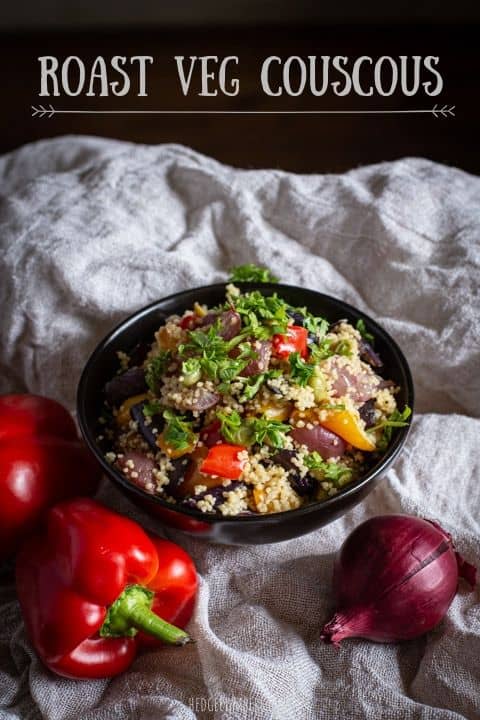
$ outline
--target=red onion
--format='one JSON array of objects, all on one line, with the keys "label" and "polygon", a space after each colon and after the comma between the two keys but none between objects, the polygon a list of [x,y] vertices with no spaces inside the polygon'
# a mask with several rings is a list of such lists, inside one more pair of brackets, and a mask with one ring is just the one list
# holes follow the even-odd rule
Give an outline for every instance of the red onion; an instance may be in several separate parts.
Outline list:
[{"label": "red onion", "polygon": [[386,515],[372,518],[358,526],[345,541],[335,561],[333,581],[338,610],[322,630],[321,639],[337,646],[346,637],[361,637],[380,642],[391,642],[414,638],[430,630],[440,622],[446,613],[457,591],[459,577],[464,577],[474,588],[477,570],[455,552],[451,537],[437,523],[405,515]]}]

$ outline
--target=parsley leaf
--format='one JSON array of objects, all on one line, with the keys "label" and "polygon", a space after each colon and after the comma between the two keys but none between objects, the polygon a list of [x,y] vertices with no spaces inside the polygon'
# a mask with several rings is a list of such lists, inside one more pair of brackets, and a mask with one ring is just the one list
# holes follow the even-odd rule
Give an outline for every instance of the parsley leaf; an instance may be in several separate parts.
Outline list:
[{"label": "parsley leaf", "polygon": [[285,435],[292,429],[291,425],[283,423],[277,420],[271,420],[264,417],[262,418],[252,418],[248,420],[248,426],[252,433],[252,441],[261,445],[265,442],[276,448],[283,448],[285,441]]},{"label": "parsley leaf", "polygon": [[367,331],[366,326],[364,321],[361,317],[357,322],[355,327],[362,337],[368,342],[372,344],[373,344],[374,340],[374,336],[370,333]]},{"label": "parsley leaf", "polygon": [[276,420],[272,420],[264,417],[260,418],[249,418],[244,421],[236,410],[229,413],[218,411],[216,415],[221,424],[220,432],[226,440],[235,444],[247,445],[267,443],[273,447],[280,448],[284,447],[285,434],[291,430],[291,426]]},{"label": "parsley leaf", "polygon": [[303,315],[303,327],[305,327],[309,333],[311,333],[316,336],[317,340],[321,340],[329,330],[329,322],[323,318],[315,316],[308,312],[306,306],[301,308],[295,308],[295,311]]},{"label": "parsley leaf", "polygon": [[289,355],[289,361],[291,372],[291,378],[296,381],[298,385],[303,386],[307,385],[314,372],[315,366],[311,364],[307,364],[301,357],[299,352],[294,352]]},{"label": "parsley leaf", "polygon": [[266,380],[281,376],[281,370],[272,370],[267,372],[251,376],[247,378],[241,395],[238,400],[242,403],[251,400],[257,393],[260,389],[262,385]]},{"label": "parsley leaf", "polygon": [[376,431],[382,429],[382,435],[380,439],[377,443],[377,450],[382,451],[386,450],[391,440],[394,428],[399,427],[404,427],[408,425],[408,419],[412,412],[410,407],[406,406],[402,412],[395,410],[389,417],[370,429],[370,431]]},{"label": "parsley leaf", "polygon": [[163,417],[166,422],[162,435],[164,440],[168,445],[176,450],[185,450],[194,444],[196,436],[192,428],[192,422],[186,420],[185,416],[176,415],[172,410],[164,410]]},{"label": "parsley leaf", "polygon": [[237,411],[233,411],[230,413],[225,413],[220,411],[216,413],[216,417],[219,419],[221,424],[220,431],[224,438],[230,443],[242,445],[249,445],[252,441],[251,433],[247,424],[242,421],[242,419]]},{"label": "parsley leaf", "polygon": [[148,403],[145,403],[142,408],[143,415],[146,417],[151,417],[160,414],[162,411],[162,407],[160,403],[156,401]]},{"label": "parsley leaf", "polygon": [[245,264],[235,267],[230,270],[229,282],[263,282],[267,283],[269,282],[274,283],[278,282],[278,278],[272,274],[269,269],[257,266],[252,263]]},{"label": "parsley leaf", "polygon": [[275,334],[281,334],[285,333],[288,325],[289,318],[287,311],[290,306],[275,293],[270,296],[264,296],[260,291],[256,290],[241,295],[235,299],[235,310],[241,315],[246,334],[261,339],[266,339]]},{"label": "parsley leaf", "polygon": [[[188,341],[179,346],[179,354],[183,357],[189,357],[183,366],[190,362],[190,367],[194,366],[193,361],[195,361],[199,369],[209,378],[215,381],[230,382],[245,368],[249,361],[244,358],[250,357],[252,353],[251,348],[247,349],[242,341],[246,333],[241,333],[229,341],[224,340],[219,334],[219,326],[218,321],[206,330],[201,328],[187,333]],[[237,358],[229,358],[229,353],[239,342],[241,351]]]},{"label": "parsley leaf", "polygon": [[167,368],[172,356],[169,350],[162,351],[149,362],[146,368],[145,374],[145,378],[147,385],[152,392],[156,392],[160,383],[161,383],[162,377]]},{"label": "parsley leaf", "polygon": [[331,481],[337,486],[342,485],[349,481],[352,476],[352,469],[341,463],[331,463],[324,461],[320,454],[316,451],[315,451],[303,457],[303,464],[310,470],[318,471],[321,475],[323,479]]},{"label": "parsley leaf", "polygon": [[337,342],[334,349],[334,353],[338,355],[351,357],[352,353],[352,349],[351,344],[348,340],[344,339]]},{"label": "parsley leaf", "polygon": [[335,354],[332,348],[332,339],[328,338],[325,338],[317,343],[312,343],[309,347],[310,351],[310,355],[313,361],[316,362],[324,360],[334,355]]}]

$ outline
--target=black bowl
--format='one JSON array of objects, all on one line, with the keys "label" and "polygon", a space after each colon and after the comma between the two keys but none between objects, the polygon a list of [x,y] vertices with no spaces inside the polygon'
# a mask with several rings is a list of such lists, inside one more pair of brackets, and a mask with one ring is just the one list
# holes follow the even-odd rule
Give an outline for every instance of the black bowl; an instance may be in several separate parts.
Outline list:
[{"label": "black bowl", "polygon": [[[130,351],[139,342],[153,339],[153,334],[169,315],[182,313],[193,306],[194,301],[212,306],[224,301],[225,284],[217,284],[196,288],[166,297],[140,310],[117,326],[98,346],[86,364],[79,384],[77,398],[78,421],[86,442],[114,483],[134,501],[165,524],[213,541],[230,544],[253,544],[283,541],[312,531],[331,522],[362,500],[371,490],[402,449],[408,433],[408,426],[396,430],[390,447],[380,461],[361,478],[345,487],[336,495],[325,501],[312,503],[298,509],[273,514],[230,517],[207,515],[193,509],[177,508],[131,484],[122,473],[107,463],[97,442],[98,420],[103,402],[103,389],[107,381],[113,377],[118,368],[117,351]],[[345,318],[355,323],[361,318],[375,338],[375,347],[384,362],[383,375],[401,387],[397,402],[401,410],[407,405],[413,409],[414,395],[412,379],[406,359],[393,339],[369,317],[351,306],[335,298],[310,290],[294,286],[275,284],[242,283],[242,289],[259,289],[268,294],[276,291],[293,306],[306,306],[312,313],[323,317],[332,322]]]}]

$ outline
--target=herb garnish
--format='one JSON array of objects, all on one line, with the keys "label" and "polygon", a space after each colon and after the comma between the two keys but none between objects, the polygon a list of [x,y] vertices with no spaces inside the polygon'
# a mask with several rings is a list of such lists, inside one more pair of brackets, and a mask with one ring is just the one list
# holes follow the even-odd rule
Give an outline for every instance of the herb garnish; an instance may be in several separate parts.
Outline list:
[{"label": "herb garnish", "polygon": [[278,278],[274,275],[273,275],[269,269],[257,266],[252,263],[245,264],[235,267],[230,270],[231,274],[228,281],[231,282],[255,282],[274,283],[278,282]]},{"label": "herb garnish", "polygon": [[252,399],[257,393],[266,380],[278,377],[282,374],[280,370],[272,370],[267,372],[258,374],[245,379],[246,381],[241,395],[238,400],[243,403]]},{"label": "herb garnish", "polygon": [[338,355],[350,357],[352,354],[352,349],[350,341],[346,339],[343,339],[336,343],[334,349],[334,353]]},{"label": "herb garnish", "polygon": [[364,321],[361,317],[357,322],[355,328],[356,326],[356,329],[365,340],[370,343],[373,344],[374,340],[374,336],[370,333],[367,331],[366,326]]},{"label": "herb garnish", "polygon": [[[241,342],[245,337],[245,332],[241,333],[229,341],[225,341],[219,334],[219,325],[218,321],[207,329],[198,329],[187,333],[188,341],[178,347],[179,356],[188,358],[181,368],[186,366],[190,368],[196,367],[195,360],[202,372],[209,378],[215,381],[230,382],[246,367],[250,358],[257,355],[250,344]],[[240,343],[240,354],[235,358],[229,357],[229,353]]]},{"label": "herb garnish", "polygon": [[402,412],[396,410],[388,416],[388,418],[382,421],[375,426],[369,429],[370,433],[381,429],[383,430],[381,438],[377,443],[377,450],[384,451],[388,446],[391,440],[393,429],[397,427],[404,427],[409,424],[407,421],[412,412],[410,406],[406,406]]},{"label": "herb garnish", "polygon": [[303,325],[309,332],[316,336],[317,340],[321,340],[328,331],[329,323],[326,319],[315,316],[308,312],[307,307],[302,307],[300,308],[295,308],[295,311],[303,315]]},{"label": "herb garnish", "polygon": [[252,433],[253,443],[262,444],[266,441],[267,443],[276,448],[280,448],[284,447],[285,439],[285,434],[291,431],[291,425],[283,423],[277,420],[271,420],[265,417],[260,418],[252,418],[247,421],[248,426]]},{"label": "herb garnish", "polygon": [[307,385],[315,370],[315,366],[307,363],[302,359],[299,352],[290,353],[289,361],[291,372],[291,378],[296,381],[298,385],[303,386]]},{"label": "herb garnish", "polygon": [[333,463],[326,462],[317,451],[315,451],[303,457],[303,464],[310,470],[319,471],[325,480],[329,480],[338,485],[342,485],[349,481],[352,475],[352,469],[343,464],[332,462]]},{"label": "herb garnish", "polygon": [[335,354],[332,348],[332,342],[333,342],[331,338],[325,338],[317,343],[313,343],[309,346],[311,359],[315,362],[321,361],[327,359]]},{"label": "herb garnish", "polygon": [[241,295],[234,300],[235,309],[242,317],[243,325],[247,334],[258,339],[267,339],[275,334],[281,334],[285,333],[288,325],[289,318],[287,311],[290,306],[275,293],[270,296],[264,296],[260,291],[256,290]]},{"label": "herb garnish", "polygon": [[149,388],[152,392],[156,392],[160,383],[161,383],[162,377],[170,362],[172,355],[169,350],[162,351],[149,362],[146,368],[145,375],[145,380]]},{"label": "herb garnish", "polygon": [[192,446],[196,440],[196,435],[193,431],[192,426],[192,422],[187,420],[184,416],[176,415],[172,410],[164,410],[163,417],[166,422],[162,435],[164,440],[168,445],[176,450],[184,450]]},{"label": "herb garnish", "polygon": [[267,443],[276,448],[284,448],[285,436],[291,429],[290,425],[277,420],[272,420],[265,417],[259,418],[249,418],[244,421],[236,410],[226,414],[220,411],[216,414],[221,423],[221,427],[220,431],[224,438],[232,443],[246,445]]},{"label": "herb garnish", "polygon": [[144,403],[142,409],[143,415],[146,417],[152,417],[161,413],[162,411],[162,407],[160,403],[155,401],[148,403]]}]

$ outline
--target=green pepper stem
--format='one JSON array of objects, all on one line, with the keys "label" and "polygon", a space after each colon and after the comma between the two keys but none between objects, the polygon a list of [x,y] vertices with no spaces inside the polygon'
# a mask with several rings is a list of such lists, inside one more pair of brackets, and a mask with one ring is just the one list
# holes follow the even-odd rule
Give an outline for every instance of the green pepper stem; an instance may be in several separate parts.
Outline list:
[{"label": "green pepper stem", "polygon": [[109,609],[105,620],[100,630],[100,636],[105,637],[132,637],[140,630],[168,644],[180,646],[193,641],[189,634],[177,627],[167,622],[154,613],[151,609],[154,593],[146,588],[139,585],[131,585],[126,588]]}]

